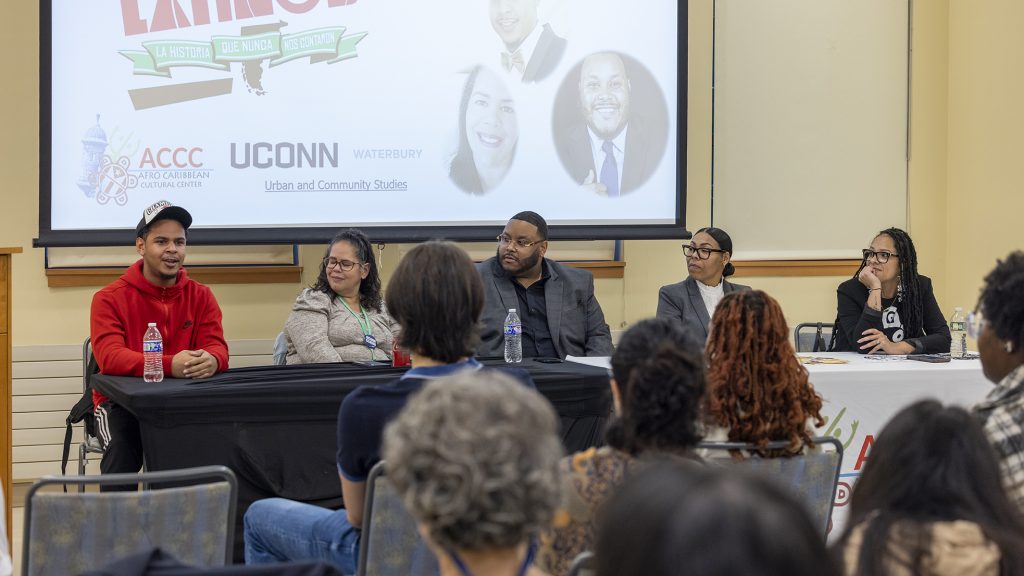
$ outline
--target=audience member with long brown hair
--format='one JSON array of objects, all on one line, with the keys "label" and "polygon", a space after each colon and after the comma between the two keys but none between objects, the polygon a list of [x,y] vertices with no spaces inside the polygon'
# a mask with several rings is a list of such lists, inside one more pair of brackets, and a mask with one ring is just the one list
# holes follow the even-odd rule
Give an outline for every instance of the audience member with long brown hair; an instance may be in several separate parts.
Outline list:
[{"label": "audience member with long brown hair", "polygon": [[756,453],[767,456],[785,456],[800,453],[813,437],[810,428],[824,426],[824,421],[820,412],[822,400],[809,381],[808,373],[800,363],[789,340],[787,324],[779,303],[763,291],[753,290],[732,293],[724,297],[715,310],[706,351],[708,387],[705,418],[707,440],[752,443],[763,447],[773,441],[789,441],[788,447],[780,450],[761,450]]},{"label": "audience member with long brown hair", "polygon": [[1024,574],[1024,522],[1001,484],[997,454],[990,445],[979,421],[961,407],[945,406],[934,400],[921,400],[901,410],[880,430],[849,503],[848,524],[833,549],[845,564],[845,574],[852,576],[991,576]]}]

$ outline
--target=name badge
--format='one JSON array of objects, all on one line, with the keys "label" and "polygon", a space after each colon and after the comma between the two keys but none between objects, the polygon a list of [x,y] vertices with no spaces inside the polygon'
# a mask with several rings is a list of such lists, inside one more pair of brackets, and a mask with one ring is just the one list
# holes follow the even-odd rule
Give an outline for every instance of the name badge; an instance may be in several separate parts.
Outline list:
[{"label": "name badge", "polygon": [[373,335],[364,335],[364,343],[368,349],[375,349],[377,346],[377,342]]}]

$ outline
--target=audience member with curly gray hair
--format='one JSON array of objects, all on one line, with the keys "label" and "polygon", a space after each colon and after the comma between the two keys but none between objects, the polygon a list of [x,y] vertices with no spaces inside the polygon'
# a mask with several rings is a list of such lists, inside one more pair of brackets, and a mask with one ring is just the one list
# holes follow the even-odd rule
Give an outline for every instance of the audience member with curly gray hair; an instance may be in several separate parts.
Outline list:
[{"label": "audience member with curly gray hair", "polygon": [[560,491],[558,463],[562,453],[555,412],[541,395],[506,375],[493,371],[459,374],[431,382],[415,395],[385,431],[383,453],[390,479],[437,556],[442,576],[454,575],[516,573],[537,576],[544,573],[532,565],[538,535],[550,526]]}]

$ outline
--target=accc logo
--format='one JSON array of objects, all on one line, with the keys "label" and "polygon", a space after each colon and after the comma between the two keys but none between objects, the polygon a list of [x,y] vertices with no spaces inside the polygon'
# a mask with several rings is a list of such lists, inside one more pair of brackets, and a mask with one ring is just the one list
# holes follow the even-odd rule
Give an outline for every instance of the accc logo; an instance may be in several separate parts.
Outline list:
[{"label": "accc logo", "polygon": [[189,148],[183,147],[169,148],[165,147],[159,148],[155,151],[151,148],[147,147],[144,151],[138,168],[161,168],[165,169],[176,168],[200,168],[204,165],[199,155],[204,151],[201,147],[195,147]]}]

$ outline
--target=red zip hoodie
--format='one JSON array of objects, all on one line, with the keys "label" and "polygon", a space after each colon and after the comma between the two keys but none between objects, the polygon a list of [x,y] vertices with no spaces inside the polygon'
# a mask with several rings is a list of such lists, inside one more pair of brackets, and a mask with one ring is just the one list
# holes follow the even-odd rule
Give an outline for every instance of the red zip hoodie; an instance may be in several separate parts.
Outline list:
[{"label": "red zip hoodie", "polygon": [[[142,377],[144,369],[142,349],[143,337],[150,322],[155,322],[163,338],[163,369],[166,377],[170,377],[173,356],[183,350],[204,349],[218,360],[218,372],[228,369],[228,348],[223,336],[221,311],[211,289],[188,278],[186,270],[180,268],[175,285],[165,288],[157,286],[144,279],[141,258],[117,280],[95,293],[91,308],[91,343],[102,374]],[[105,396],[93,389],[94,407],[107,400]]]}]

